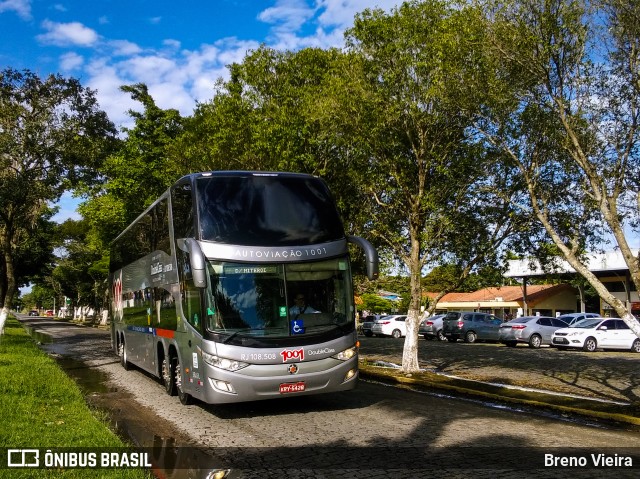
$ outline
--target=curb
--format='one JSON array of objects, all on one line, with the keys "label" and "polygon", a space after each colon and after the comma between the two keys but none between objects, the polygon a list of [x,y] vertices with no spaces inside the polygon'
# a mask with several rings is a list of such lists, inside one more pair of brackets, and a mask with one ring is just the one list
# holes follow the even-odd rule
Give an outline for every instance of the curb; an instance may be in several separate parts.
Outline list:
[{"label": "curb", "polygon": [[499,401],[578,415],[606,421],[640,426],[640,403],[625,404],[586,398],[569,396],[551,392],[527,390],[442,375],[426,371],[407,375],[395,368],[377,366],[361,362],[359,375],[364,379],[376,380],[388,384],[426,392],[448,392],[486,400]]}]

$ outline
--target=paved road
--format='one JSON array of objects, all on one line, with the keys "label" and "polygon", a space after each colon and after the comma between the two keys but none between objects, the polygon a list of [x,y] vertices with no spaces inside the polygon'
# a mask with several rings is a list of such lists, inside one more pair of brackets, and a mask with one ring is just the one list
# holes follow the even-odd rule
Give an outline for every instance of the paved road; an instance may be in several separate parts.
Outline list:
[{"label": "paved road", "polygon": [[[420,339],[418,352],[421,367],[436,372],[449,374],[468,379],[517,385],[605,400],[640,404],[640,354],[627,351],[599,351],[592,353],[575,350],[562,351],[547,347],[532,349],[524,345],[513,348],[493,343],[468,344],[463,342],[452,343]],[[371,361],[377,359],[397,363],[401,362],[404,339],[369,337],[362,336],[360,353]]]},{"label": "paved road", "polygon": [[[165,464],[162,473],[170,477],[201,477],[205,469],[224,465],[231,468],[230,477],[386,478],[391,477],[513,478],[599,477],[603,474],[637,478],[640,474],[640,432],[610,429],[572,422],[566,418],[536,415],[527,412],[493,408],[477,402],[418,393],[364,381],[352,392],[232,405],[212,406],[200,404],[183,407],[176,397],[167,397],[161,384],[138,370],[124,371],[110,351],[108,333],[97,329],[76,327],[56,322],[30,320],[32,326],[53,336],[54,343],[42,345],[52,354],[82,361],[69,369],[84,370],[82,377],[108,375],[108,387],[89,395],[92,402],[108,407],[142,448],[162,444],[166,446],[160,454],[180,463],[175,469]],[[545,466],[545,460],[586,461],[587,465],[571,468]],[[591,464],[602,453],[617,466],[598,471]],[[628,456],[633,465],[626,465]]]}]

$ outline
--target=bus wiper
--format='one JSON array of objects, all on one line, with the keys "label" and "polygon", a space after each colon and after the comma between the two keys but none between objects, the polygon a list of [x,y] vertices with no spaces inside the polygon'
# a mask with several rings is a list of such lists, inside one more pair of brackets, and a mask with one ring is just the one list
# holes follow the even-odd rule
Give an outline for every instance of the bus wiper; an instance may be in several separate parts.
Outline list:
[{"label": "bus wiper", "polygon": [[245,333],[251,331],[264,331],[264,328],[245,328],[234,332],[228,337],[224,340],[221,342],[224,344],[228,344],[230,341],[241,333]]}]

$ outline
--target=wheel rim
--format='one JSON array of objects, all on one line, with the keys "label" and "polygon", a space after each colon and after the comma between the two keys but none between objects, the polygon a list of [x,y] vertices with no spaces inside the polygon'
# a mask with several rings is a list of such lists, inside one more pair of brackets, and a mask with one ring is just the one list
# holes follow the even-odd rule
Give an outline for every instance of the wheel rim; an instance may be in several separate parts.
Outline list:
[{"label": "wheel rim", "polygon": [[541,338],[538,336],[533,336],[531,339],[531,344],[533,348],[537,348],[540,347],[541,343]]},{"label": "wheel rim", "polygon": [[446,337],[442,331],[443,330],[439,330],[437,333],[438,340],[443,341],[447,338]]},{"label": "wheel rim", "polygon": [[170,384],[171,375],[170,377],[170,370],[168,360],[164,357],[162,364],[162,375],[165,386],[166,386]]},{"label": "wheel rim", "polygon": [[588,339],[586,342],[586,347],[587,351],[591,352],[595,351],[596,347],[596,345],[595,340],[591,339]]},{"label": "wheel rim", "polygon": [[183,392],[182,391],[182,382],[181,367],[179,361],[176,360],[175,373],[175,381],[176,387],[179,393]]},{"label": "wheel rim", "polygon": [[393,337],[397,339],[398,338],[402,335],[401,334],[399,330],[394,330],[392,334]]},{"label": "wheel rim", "polygon": [[632,346],[632,350],[637,353],[640,353],[640,339],[636,339],[633,344]]},{"label": "wheel rim", "polygon": [[475,333],[471,332],[468,332],[466,336],[467,342],[471,343],[475,342],[476,338],[476,337]]}]

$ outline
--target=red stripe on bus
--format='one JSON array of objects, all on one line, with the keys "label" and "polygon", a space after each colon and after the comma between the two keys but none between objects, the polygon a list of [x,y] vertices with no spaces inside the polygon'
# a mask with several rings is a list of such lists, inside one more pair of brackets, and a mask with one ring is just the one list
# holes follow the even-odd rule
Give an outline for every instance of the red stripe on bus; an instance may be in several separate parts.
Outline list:
[{"label": "red stripe on bus", "polygon": [[171,330],[161,329],[156,329],[156,335],[159,336],[171,339],[173,339],[175,334],[175,331]]}]

